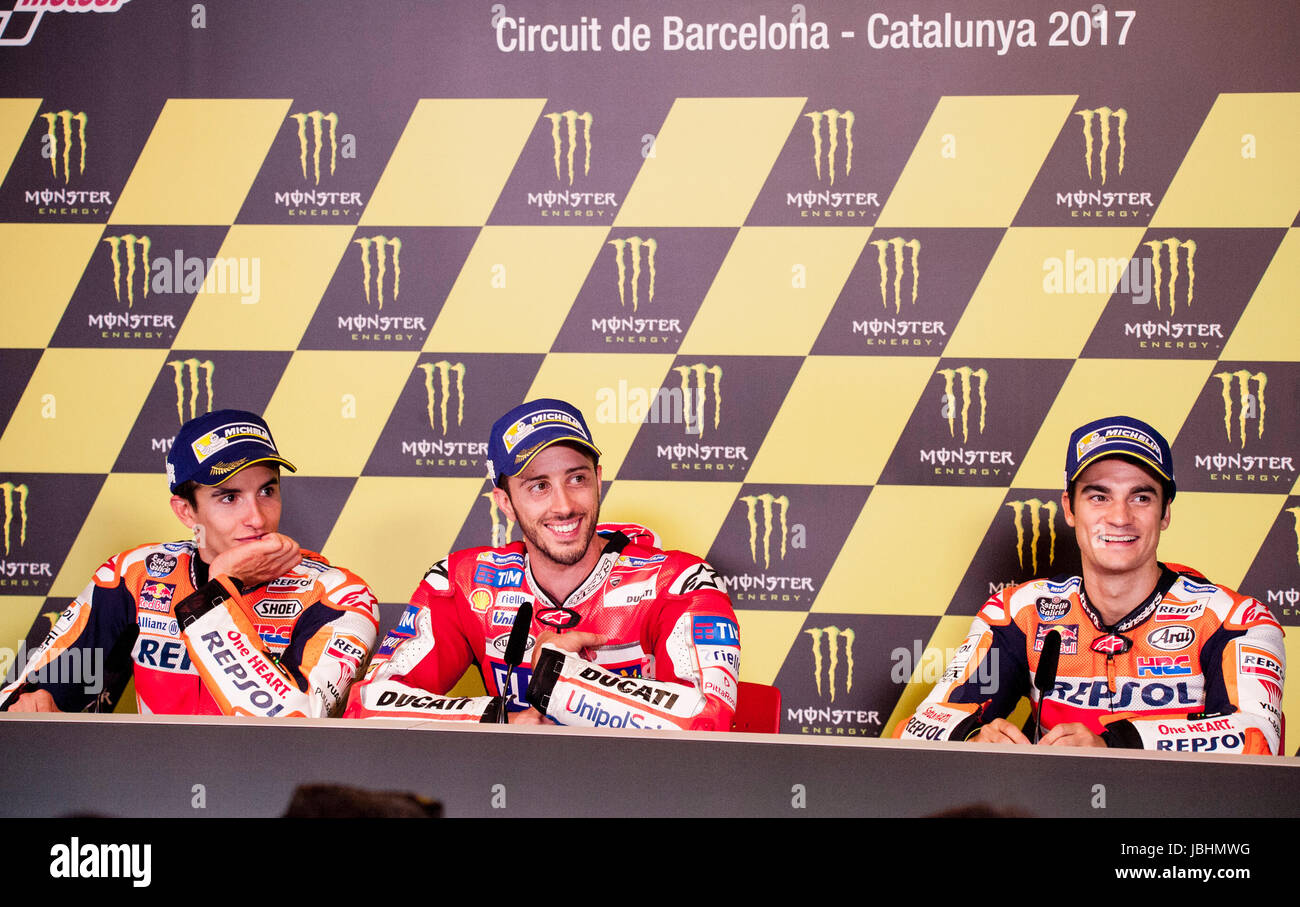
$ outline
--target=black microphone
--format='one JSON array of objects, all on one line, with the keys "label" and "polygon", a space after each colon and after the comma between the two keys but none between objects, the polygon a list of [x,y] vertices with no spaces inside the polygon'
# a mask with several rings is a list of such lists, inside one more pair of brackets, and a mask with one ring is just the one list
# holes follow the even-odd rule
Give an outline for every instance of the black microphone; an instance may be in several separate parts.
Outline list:
[{"label": "black microphone", "polygon": [[1036,713],[1036,721],[1034,743],[1038,743],[1042,735],[1042,712],[1046,698],[1054,689],[1058,667],[1061,644],[1061,633],[1053,627],[1044,638],[1039,660],[1033,681],[1034,688],[1039,691],[1039,701]]},{"label": "black microphone", "polygon": [[505,654],[506,665],[502,705],[499,715],[499,723],[508,723],[508,704],[512,696],[512,679],[514,671],[523,661],[529,636],[529,632],[532,620],[533,608],[532,600],[528,599],[521,604],[516,614],[507,644]]}]

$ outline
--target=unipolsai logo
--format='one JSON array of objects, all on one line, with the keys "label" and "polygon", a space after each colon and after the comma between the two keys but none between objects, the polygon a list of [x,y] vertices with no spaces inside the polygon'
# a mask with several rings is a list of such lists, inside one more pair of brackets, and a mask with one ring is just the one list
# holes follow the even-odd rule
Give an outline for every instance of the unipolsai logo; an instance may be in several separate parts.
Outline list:
[{"label": "unipolsai logo", "polygon": [[589,175],[591,164],[593,115],[589,112],[580,113],[572,109],[561,112],[551,112],[543,115],[551,122],[551,134],[556,180],[565,181],[562,172],[562,158],[566,166],[563,171],[567,173],[567,184],[572,187],[575,177],[575,154],[579,141],[578,123],[582,123],[581,142],[584,148],[582,171],[584,176]]},{"label": "unipolsai logo", "polygon": [[[851,174],[853,159],[853,128],[855,120],[853,111],[831,108],[823,111],[814,111],[803,114],[810,122],[813,150],[813,162],[818,181],[823,179],[823,156],[826,160],[825,171],[831,186],[835,184],[842,132],[844,148],[843,159],[843,172],[845,176]],[[827,135],[824,141],[823,132]]]},{"label": "unipolsai logo", "polygon": [[[181,360],[171,360],[165,363],[173,369],[173,382],[176,395],[176,405],[178,418],[180,425],[207,412],[211,412],[213,407],[213,379],[215,372],[215,363],[211,360],[201,360],[195,357]],[[206,403],[206,409],[199,409],[200,398]]]},{"label": "unipolsai logo", "polygon": [[[1268,376],[1263,372],[1252,372],[1248,369],[1239,369],[1234,372],[1215,372],[1214,376],[1223,385],[1223,430],[1227,433],[1229,443],[1233,442],[1232,429],[1234,422],[1237,427],[1237,438],[1241,447],[1246,447],[1246,421],[1255,420],[1255,438],[1264,438],[1264,418],[1266,407],[1263,390],[1268,386]],[[1232,393],[1235,384],[1237,393]],[[1232,418],[1236,409],[1236,419]]]},{"label": "unipolsai logo", "polygon": [[978,431],[983,435],[987,414],[987,389],[989,381],[989,373],[985,368],[973,369],[967,365],[952,369],[941,369],[936,372],[944,381],[941,416],[947,420],[950,435],[955,437],[955,424],[958,414],[958,399],[960,395],[960,419],[963,443],[967,442],[971,423],[970,413],[974,391],[978,393],[978,408],[979,412]]},{"label": "unipolsai logo", "polygon": [[391,269],[391,300],[395,302],[400,293],[401,259],[402,242],[400,238],[378,235],[371,237],[363,237],[352,240],[361,250],[362,278],[366,305],[372,305],[372,289],[373,285],[373,301],[377,301],[378,309],[382,311],[385,298],[385,287],[388,282],[387,275]]},{"label": "unipolsai logo", "polygon": [[[1032,573],[1037,576],[1039,572],[1039,553],[1045,522],[1048,542],[1047,565],[1051,566],[1055,559],[1056,529],[1055,522],[1059,507],[1056,502],[1031,498],[1023,501],[1015,500],[1006,502],[1005,506],[1013,510],[1016,535],[1017,558],[1021,571],[1025,566],[1025,553],[1029,553]],[[1029,525],[1027,537],[1025,522],[1027,516]]]},{"label": "unipolsai logo", "polygon": [[[141,298],[148,298],[149,289],[151,238],[146,235],[124,234],[126,235],[105,237],[102,241],[110,247],[113,272],[113,287],[116,300],[120,303],[125,294],[128,308],[132,308],[135,298],[136,274],[137,270],[143,271],[139,282],[141,289]],[[141,266],[137,269],[137,251]]]},{"label": "unipolsai logo", "polygon": [[[1074,111],[1075,115],[1081,117],[1086,171],[1090,180],[1099,177],[1102,185],[1106,184],[1108,173],[1108,160],[1114,160],[1114,173],[1123,174],[1127,149],[1127,137],[1126,133],[1128,114],[1126,109],[1103,107]],[[1094,169],[1094,156],[1098,164]]]},{"label": "unipolsai logo", "polygon": [[911,273],[910,288],[910,304],[916,305],[920,272],[919,258],[921,247],[919,240],[894,237],[889,239],[873,240],[869,243],[877,249],[877,260],[880,277],[880,291],[882,305],[888,310],[892,292],[892,300],[895,313],[900,313],[903,294],[902,287],[904,274],[906,270],[904,250],[909,251],[906,261],[910,266]]},{"label": "unipolsai logo", "polygon": [[449,425],[449,401],[453,393],[452,376],[455,378],[454,390],[457,406],[455,417],[457,427],[462,426],[464,418],[466,366],[461,362],[454,363],[445,360],[432,363],[422,363],[418,367],[425,375],[424,385],[426,393],[427,415],[430,429],[438,430],[441,425],[441,434],[446,435]]},{"label": "unipolsai logo", "polygon": [[632,312],[637,312],[639,303],[643,269],[643,258],[647,281],[645,301],[653,302],[655,290],[657,241],[653,238],[634,237],[611,240],[606,244],[614,247],[620,305],[626,308],[628,296],[631,301]]}]

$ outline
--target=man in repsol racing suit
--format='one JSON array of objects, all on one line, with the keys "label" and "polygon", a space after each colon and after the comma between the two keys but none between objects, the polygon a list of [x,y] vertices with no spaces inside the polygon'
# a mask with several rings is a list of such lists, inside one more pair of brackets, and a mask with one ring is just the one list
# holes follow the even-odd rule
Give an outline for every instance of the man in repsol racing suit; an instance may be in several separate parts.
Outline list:
[{"label": "man in repsol racing suit", "polygon": [[[499,695],[509,689],[510,721],[584,726],[728,730],[736,702],[740,649],[735,615],[717,574],[703,560],[680,551],[661,551],[652,532],[635,525],[597,525],[600,501],[599,452],[579,411],[563,401],[542,399],[517,406],[494,424],[489,442],[489,468],[498,507],[521,528],[524,540],[501,548],[476,548],[456,552],[433,566],[418,587],[400,623],[383,642],[364,681],[353,688],[346,717],[401,717],[475,722],[498,720]],[[507,688],[505,654],[516,617],[526,603],[534,608],[522,665]],[[477,663],[490,697],[445,697],[471,663]]]},{"label": "man in repsol racing suit", "polygon": [[[913,716],[896,727],[894,736],[908,739],[959,740],[1026,744],[1031,740],[1005,718],[1026,694],[1042,717],[1042,744],[1103,746],[1191,752],[1280,754],[1282,745],[1281,706],[1285,667],[1282,629],[1262,602],[1210,582],[1193,570],[1156,561],[1157,542],[1170,520],[1170,505],[1176,490],[1171,450],[1166,440],[1147,423],[1121,415],[1085,424],[1072,434],[1067,454],[1063,511],[1081,549],[1082,575],[1029,582],[997,593],[983,607],[941,679]],[[1054,630],[1061,636],[1060,659],[1054,687],[1042,702],[1032,683],[1045,639]]]},{"label": "man in repsol racing suit", "polygon": [[0,691],[0,709],[15,711],[111,711],[132,675],[140,713],[320,717],[335,713],[376,639],[378,605],[364,581],[277,533],[281,511],[279,468],[295,469],[278,451],[265,422],[254,413],[221,409],[183,424],[166,459],[173,510],[180,521],[195,532],[195,540],[142,546],[111,557],[96,572],[87,588],[62,612],[12,684]]}]

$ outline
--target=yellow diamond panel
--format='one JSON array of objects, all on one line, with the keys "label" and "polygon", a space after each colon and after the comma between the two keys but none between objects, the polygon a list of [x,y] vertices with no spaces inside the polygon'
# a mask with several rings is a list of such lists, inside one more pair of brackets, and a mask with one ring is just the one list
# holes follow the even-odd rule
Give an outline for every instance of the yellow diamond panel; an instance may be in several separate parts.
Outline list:
[{"label": "yellow diamond panel", "polygon": [[671,354],[551,354],[543,362],[527,395],[527,399],[552,398],[569,401],[579,409],[587,420],[597,446],[602,451],[601,464],[605,481],[614,479],[640,427],[644,413],[622,407],[621,401],[632,398],[632,391],[646,389],[645,399],[652,399],[674,360]]},{"label": "yellow diamond panel", "polygon": [[1077,96],[1071,95],[941,97],[880,215],[877,226],[941,227],[946,226],[1006,226],[1011,223],[1042,164],[1069,115]]},{"label": "yellow diamond panel", "polygon": [[1139,360],[1116,360],[1086,359],[1075,362],[1013,480],[1013,486],[1035,488],[1062,488],[1066,447],[1071,431],[1090,421],[1115,415],[1128,415],[1147,421],[1168,438],[1175,438],[1215,365],[1214,361]]},{"label": "yellow diamond panel", "polygon": [[166,102],[112,213],[110,224],[232,224],[292,103],[287,99],[171,99]]},{"label": "yellow diamond panel", "polygon": [[602,504],[601,519],[641,523],[658,534],[665,550],[682,550],[705,556],[727,516],[740,488],[740,483],[719,482],[623,481],[614,482]]},{"label": "yellow diamond panel", "polygon": [[[1170,527],[1162,534],[1158,554],[1162,561],[1184,564],[1201,572],[1212,581],[1234,588],[1239,587],[1285,502],[1285,495],[1194,492],[1179,491],[1171,506]],[[1253,590],[1262,597],[1263,591]]]},{"label": "yellow diamond panel", "polygon": [[604,227],[542,227],[500,226],[483,228],[461,271],[424,345],[425,351],[452,350],[463,352],[548,352],[609,231]]},{"label": "yellow diamond panel", "polygon": [[[876,486],[871,492],[811,611],[816,612],[883,614],[943,615],[1006,493],[1002,487]],[[864,575],[885,579],[864,592],[861,579]],[[924,578],[924,582],[908,582],[915,578]]]},{"label": "yellow diamond panel", "polygon": [[1142,228],[1009,228],[948,342],[945,357],[996,357],[1073,358],[1080,353],[1143,235]]},{"label": "yellow diamond panel", "polygon": [[5,596],[0,599],[0,677],[5,677],[19,656],[18,648],[25,641],[28,631],[39,615],[46,598],[42,596]]},{"label": "yellow diamond panel", "polygon": [[8,170],[40,107],[41,99],[31,98],[0,98],[0,183]]},{"label": "yellow diamond panel", "polygon": [[615,226],[738,226],[743,223],[804,106],[805,98],[680,98],[675,101],[654,142],[655,155],[644,162],[615,220]]},{"label": "yellow diamond panel", "polygon": [[739,610],[736,612],[741,638],[741,681],[773,685],[788,652],[799,637],[806,615],[803,611],[794,612]]},{"label": "yellow diamond panel", "polygon": [[[50,589],[51,597],[73,597],[79,594],[89,582],[95,570],[110,556],[140,545],[190,538],[192,532],[178,521],[171,509],[166,477],[161,468],[154,474],[112,474],[108,476],[61,568]],[[128,428],[130,420],[121,420]]]},{"label": "yellow diamond panel", "polygon": [[908,680],[908,684],[885,725],[884,736],[891,735],[898,721],[907,719],[912,715],[940,677],[949,659],[970,630],[971,618],[966,616],[944,616],[940,621]]},{"label": "yellow diamond panel", "polygon": [[350,226],[284,226],[236,225],[230,229],[218,254],[225,266],[215,272],[227,278],[223,287],[211,273],[213,290],[199,292],[174,342],[177,349],[285,350],[296,348],[355,230]]},{"label": "yellow diamond panel", "polygon": [[1300,211],[1300,171],[1296,150],[1300,143],[1300,93],[1219,94],[1152,219],[1152,227],[1251,227],[1290,226]]},{"label": "yellow diamond panel", "polygon": [[104,228],[97,224],[0,224],[0,273],[5,274],[5,336],[2,344],[7,347],[43,347],[49,341],[88,262],[98,246]]},{"label": "yellow diamond panel", "polygon": [[1297,289],[1300,285],[1300,228],[1288,230],[1224,348],[1221,359],[1229,360],[1300,361],[1300,308],[1297,304]]},{"label": "yellow diamond panel", "polygon": [[[795,484],[874,484],[933,372],[937,359],[925,357],[878,357],[810,356],[805,360],[755,459],[748,476],[748,482]],[[832,469],[825,458],[830,450],[851,451],[851,456],[837,461]]]},{"label": "yellow diamond panel", "polygon": [[298,351],[293,355],[263,416],[273,428],[278,446],[290,456],[302,475],[356,476],[361,472],[419,355],[414,352],[353,351]]},{"label": "yellow diamond panel", "polygon": [[361,217],[361,225],[404,226],[408,225],[469,226],[484,225],[542,111],[545,99],[423,99],[418,102]]},{"label": "yellow diamond panel", "polygon": [[323,553],[333,562],[344,565],[365,579],[382,602],[406,602],[429,566],[448,554],[461,525],[483,490],[482,478],[380,477],[359,478],[328,539]]},{"label": "yellow diamond panel", "polygon": [[37,366],[0,441],[0,471],[107,473],[111,470],[133,422],[166,359],[167,350],[133,349],[47,349]]},{"label": "yellow diamond panel", "polygon": [[870,228],[776,228],[754,227],[740,229],[681,345],[683,355],[730,355],[734,354],[801,355],[809,352],[870,234]]}]

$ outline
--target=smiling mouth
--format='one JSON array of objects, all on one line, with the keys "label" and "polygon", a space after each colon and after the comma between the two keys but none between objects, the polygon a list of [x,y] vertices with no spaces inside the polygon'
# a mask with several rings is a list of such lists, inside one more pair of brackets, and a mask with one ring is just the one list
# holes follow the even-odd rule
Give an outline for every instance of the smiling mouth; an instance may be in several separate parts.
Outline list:
[{"label": "smiling mouth", "polygon": [[546,524],[548,529],[554,534],[563,538],[576,537],[582,521],[579,517],[565,522],[554,522]]},{"label": "smiling mouth", "polygon": [[1103,543],[1125,543],[1137,541],[1137,536],[1131,535],[1102,534],[1098,536]]}]

